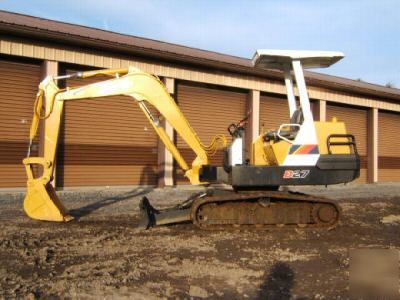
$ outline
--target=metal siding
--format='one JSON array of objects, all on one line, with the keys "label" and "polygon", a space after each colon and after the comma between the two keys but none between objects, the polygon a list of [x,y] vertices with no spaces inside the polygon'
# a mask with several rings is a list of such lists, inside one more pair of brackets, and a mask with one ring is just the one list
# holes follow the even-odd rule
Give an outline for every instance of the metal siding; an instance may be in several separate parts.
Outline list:
[{"label": "metal siding", "polygon": [[[236,123],[245,117],[246,113],[246,102],[247,94],[243,92],[232,91],[210,88],[202,86],[179,83],[177,90],[177,97],[179,106],[191,125],[197,133],[202,143],[208,144],[216,134],[225,134],[230,139],[229,133],[227,131],[227,127],[232,123]],[[177,136],[176,142],[179,150],[182,154],[184,158],[190,166],[195,157],[194,153],[186,144],[180,136]],[[184,178],[182,170],[176,164],[175,171],[175,180],[177,184],[189,184],[188,180]],[[222,165],[223,155],[223,151],[219,151],[210,159],[210,163],[214,165]]]},{"label": "metal siding", "polygon": [[389,182],[400,181],[400,141],[398,134],[400,131],[400,114],[388,112],[379,112],[378,119],[378,152],[379,156],[378,161],[378,181],[385,182]]},{"label": "metal siding", "polygon": [[[108,97],[65,102],[64,118],[61,130],[60,145],[57,160],[57,185],[66,187],[71,186],[120,185],[156,185],[158,176],[157,171],[157,136],[150,124],[132,98],[125,96]],[[68,80],[68,86],[74,87],[105,79],[106,77],[85,80],[73,79]]]},{"label": "metal siding", "polygon": [[[24,37],[27,27],[43,40],[51,40],[57,42],[57,46],[53,46],[48,53],[42,48],[49,48],[48,44],[39,44],[36,40],[34,45],[31,40],[19,45],[16,39],[0,40],[0,51],[9,54],[32,56],[34,55],[51,60],[82,60],[78,63],[85,63],[101,67],[109,67],[111,58],[105,58],[102,50],[96,53],[86,52],[82,49],[84,45],[97,49],[107,43],[109,48],[113,44],[114,52],[118,51],[126,53],[130,52],[130,56],[151,56],[157,59],[162,58],[163,61],[172,59],[182,64],[199,64],[206,67],[210,67],[214,70],[218,68],[236,73],[260,75],[260,70],[254,69],[249,59],[242,58],[158,41],[86,27],[7,12],[0,11],[0,17],[3,29],[7,28],[16,35]],[[340,89],[346,90],[351,93],[366,93],[383,99],[388,98],[399,100],[399,91],[385,87],[338,77],[305,71],[306,81],[310,85],[314,83],[318,85],[314,90],[321,91],[322,95],[326,94],[322,87],[328,85]],[[74,42],[81,46],[76,49],[63,49],[61,45]],[[270,70],[260,76],[269,75],[275,79],[279,72]],[[310,89],[310,97],[333,101],[332,97],[322,98],[311,94],[314,89]],[[155,73],[160,69],[152,64],[150,73]],[[239,85],[230,78],[226,78],[236,87]],[[346,103],[350,104],[347,98],[341,97]],[[190,71],[182,71],[191,77]],[[170,74],[156,74],[172,77]],[[224,77],[218,79],[224,82]],[[250,87],[259,91],[259,88]],[[71,63],[77,63],[73,61],[67,61]],[[47,53],[51,58],[46,57]],[[190,78],[185,80],[195,80]],[[366,98],[358,97],[362,100]],[[222,84],[217,81],[215,83]]]},{"label": "metal siding", "polygon": [[[144,71],[160,76],[169,77],[182,80],[194,81],[211,84],[218,84],[235,88],[252,89],[272,93],[287,94],[283,81],[255,76],[240,74],[233,72],[220,72],[216,73],[213,69],[209,70],[205,69],[196,69],[190,66],[186,66],[169,63],[141,60],[134,60],[128,56],[115,56],[115,54],[102,52],[94,50],[83,51],[82,49],[64,48],[54,45],[41,43],[37,41],[20,40],[0,37],[0,53],[8,55],[16,55],[38,59],[57,60],[60,62],[83,65],[88,65],[103,68],[116,68],[132,66],[138,67]],[[363,106],[395,111],[400,111],[400,104],[392,102],[377,100],[371,96],[360,96],[352,93],[315,86],[308,82],[308,90],[310,98],[319,99],[338,103]]]},{"label": "metal siding", "polygon": [[[24,187],[26,184],[26,176],[22,161],[26,156],[29,137],[29,129],[33,113],[33,105],[41,75],[41,69],[39,65],[1,60],[0,61],[0,159],[0,187]],[[36,139],[32,149],[32,156],[37,156],[38,150],[38,142]]]},{"label": "metal siding", "polygon": [[368,111],[365,109],[356,108],[348,106],[340,106],[329,104],[327,104],[327,121],[331,121],[333,117],[336,117],[338,121],[342,121],[345,122],[347,131],[349,134],[353,134],[356,138],[357,148],[360,155],[361,163],[361,169],[360,176],[355,182],[363,183],[367,182],[367,159],[368,123]]}]

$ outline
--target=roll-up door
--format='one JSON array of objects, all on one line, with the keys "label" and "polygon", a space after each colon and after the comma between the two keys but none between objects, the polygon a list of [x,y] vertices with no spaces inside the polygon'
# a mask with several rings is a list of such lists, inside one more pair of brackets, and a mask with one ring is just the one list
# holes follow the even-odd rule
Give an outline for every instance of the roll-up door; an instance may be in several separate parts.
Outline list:
[{"label": "roll-up door", "polygon": [[[57,158],[57,185],[67,187],[71,186],[122,185],[157,185],[157,136],[147,119],[131,97],[123,96],[108,97],[65,102],[64,110],[64,117],[61,132],[60,145]],[[85,80],[73,79],[68,80],[67,86],[74,87],[97,81],[107,79],[107,77],[97,77]]]},{"label": "roll-up door", "polygon": [[[29,129],[32,118],[34,101],[41,75],[41,69],[39,65],[28,63],[23,63],[5,60],[0,60],[0,187],[22,187],[26,186],[26,175],[22,160],[26,157],[29,137]],[[32,148],[32,156],[36,156],[39,148],[36,140]]]},{"label": "roll-up door", "polygon": [[386,182],[390,181],[393,182],[400,181],[400,141],[399,137],[400,129],[400,113],[388,112],[379,112],[378,121],[378,156],[379,154],[378,163],[378,181]]},{"label": "roll-up door", "polygon": [[[178,83],[177,96],[179,106],[191,125],[197,133],[203,144],[208,144],[216,134],[225,134],[231,140],[226,128],[232,123],[236,123],[245,117],[246,113],[246,100],[247,94],[243,92],[227,90],[223,90],[196,85],[192,85],[188,83]],[[194,153],[178,135],[176,142],[179,150],[189,165],[190,165],[195,157]],[[183,173],[179,166],[175,166],[175,180],[177,184],[189,184],[189,181],[183,177]],[[211,159],[211,164],[216,165],[222,165],[223,157],[222,151],[218,151]]]},{"label": "roll-up door", "polygon": [[289,115],[289,110],[286,96],[274,95],[270,95],[262,94],[260,98],[260,132],[266,132],[272,130],[277,130],[281,124],[285,123],[289,123],[290,118]]},{"label": "roll-up door", "polygon": [[340,121],[345,122],[346,128],[348,133],[354,135],[356,139],[357,148],[360,155],[361,167],[360,176],[355,182],[363,183],[367,182],[367,141],[368,135],[367,131],[368,121],[368,113],[366,109],[357,108],[348,106],[342,106],[330,104],[327,107],[327,121],[331,121],[334,116]]},{"label": "roll-up door", "polygon": [[[263,131],[277,130],[281,124],[289,123],[290,119],[288,101],[286,95],[270,94],[262,94],[260,98],[260,133]],[[313,110],[315,106],[313,101],[311,99],[310,104],[311,111],[315,114]],[[301,105],[297,100],[297,106]]]}]

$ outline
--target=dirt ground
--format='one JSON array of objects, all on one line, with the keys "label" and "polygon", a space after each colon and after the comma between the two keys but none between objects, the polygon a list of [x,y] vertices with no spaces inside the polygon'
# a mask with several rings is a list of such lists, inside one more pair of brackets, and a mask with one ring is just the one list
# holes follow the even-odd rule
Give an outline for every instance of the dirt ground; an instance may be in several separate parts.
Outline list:
[{"label": "dirt ground", "polygon": [[69,223],[53,223],[30,220],[22,212],[22,193],[0,193],[0,298],[122,298],[147,299],[170,298],[186,299],[193,298],[258,299],[348,299],[349,249],[364,248],[400,248],[400,184],[375,185],[352,185],[329,188],[302,189],[308,193],[324,195],[338,200],[343,212],[339,226],[330,231],[295,229],[290,230],[210,232],[197,229],[191,224],[177,225],[142,231],[135,228],[138,222],[138,202],[144,194],[158,207],[179,202],[192,193],[194,189],[156,189],[136,188],[132,189],[78,190],[60,192],[60,196],[77,219]]}]

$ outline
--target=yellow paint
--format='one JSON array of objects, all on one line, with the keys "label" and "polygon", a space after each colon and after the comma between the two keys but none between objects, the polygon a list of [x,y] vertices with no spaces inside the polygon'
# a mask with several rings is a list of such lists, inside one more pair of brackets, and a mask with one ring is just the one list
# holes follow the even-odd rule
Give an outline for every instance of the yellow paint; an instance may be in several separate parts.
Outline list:
[{"label": "yellow paint", "polygon": [[288,142],[284,141],[274,142],[273,141],[267,142],[264,141],[264,134],[259,135],[256,139],[252,144],[252,151],[251,164],[260,166],[273,165],[281,165],[285,159],[289,150],[290,146]]},{"label": "yellow paint", "polygon": [[[58,198],[50,183],[53,173],[64,101],[76,101],[88,98],[96,98],[119,95],[131,96],[143,112],[162,141],[184,171],[191,184],[205,184],[199,180],[199,174],[201,167],[209,163],[209,156],[216,152],[219,147],[226,147],[227,141],[224,135],[216,135],[209,145],[202,144],[199,138],[161,81],[156,77],[135,68],[127,69],[101,70],[80,73],[80,77],[85,78],[100,75],[109,75],[115,78],[75,88],[64,90],[60,90],[55,83],[55,79],[49,76],[40,83],[37,98],[35,102],[34,113],[30,133],[30,141],[36,136],[40,120],[44,121],[45,128],[44,157],[28,157],[24,161],[28,179],[27,185],[28,189],[24,202],[24,209],[28,216],[35,219],[50,221],[68,221],[72,219]],[[283,140],[276,142],[264,142],[262,133],[253,143],[252,156],[251,160],[254,165],[282,165],[288,153],[291,144]],[[196,158],[189,167],[176,147],[170,139],[156,117],[151,115],[145,104],[146,102],[153,106],[170,124],[196,154]],[[327,154],[327,137],[331,134],[345,134],[346,130],[344,123],[333,119],[333,122],[315,122],[320,154]],[[43,166],[43,174],[38,178],[33,178],[32,167],[35,163]],[[350,152],[350,146],[333,146],[333,154],[342,154]],[[42,111],[43,97],[46,97],[46,105],[44,115]]]},{"label": "yellow paint", "polygon": [[263,134],[261,134],[253,141],[252,146],[251,164],[254,165],[270,165],[270,163],[265,152],[264,151],[264,146],[265,142],[264,141]]},{"label": "yellow paint", "polygon": [[[334,134],[347,134],[345,123],[341,122],[338,122],[335,117],[332,122],[314,122],[316,130],[318,142],[319,150],[320,154],[328,154],[327,143],[327,139],[329,135]],[[332,154],[348,154],[352,151],[350,146],[331,146],[331,150]],[[336,138],[331,140],[337,142],[344,142],[348,140],[345,138]]]},{"label": "yellow paint", "polygon": [[[252,144],[252,151],[251,164],[256,165],[282,165],[288,155],[291,144],[283,140],[276,142],[272,141],[266,142],[264,140],[265,131],[261,135],[256,138]],[[328,136],[332,134],[345,134],[347,133],[345,125],[343,122],[338,122],[337,118],[333,118],[332,122],[314,122],[316,130],[320,155],[321,154],[328,154],[327,141]],[[331,146],[332,154],[349,154],[351,151],[351,146]],[[339,142],[348,140],[345,138],[336,138],[331,140],[334,141]]]},{"label": "yellow paint", "polygon": [[283,140],[276,142],[270,142],[270,149],[271,149],[276,162],[274,163],[282,166],[284,162],[289,151],[291,144]]},{"label": "yellow paint", "polygon": [[[133,67],[127,69],[99,70],[80,73],[78,77],[85,78],[100,75],[106,75],[115,76],[115,78],[75,88],[64,90],[58,88],[53,77],[48,76],[39,84],[39,92],[35,101],[34,114],[31,126],[30,137],[31,142],[36,136],[40,120],[44,120],[45,126],[44,157],[28,157],[24,161],[28,178],[27,187],[27,192],[24,202],[24,209],[28,216],[35,219],[50,221],[68,221],[73,218],[68,215],[67,211],[61,203],[50,183],[52,177],[57,146],[64,101],[75,101],[87,98],[95,98],[119,95],[131,96],[139,106],[165,145],[185,172],[185,176],[190,180],[191,184],[205,184],[199,180],[199,173],[202,166],[209,163],[209,156],[216,152],[219,147],[226,147],[227,141],[224,135],[217,135],[208,146],[203,144],[162,83],[158,78]],[[197,155],[190,169],[185,161],[156,118],[147,110],[144,102],[151,104],[171,125]],[[33,178],[32,167],[35,163],[43,166],[43,174],[38,178]],[[43,95],[46,97],[46,108],[43,116],[42,112]]]},{"label": "yellow paint", "polygon": [[49,221],[56,221],[60,222],[72,220],[74,218],[68,214],[66,209],[58,198],[53,187],[50,183],[50,178],[45,176],[35,179],[33,178],[32,167],[33,164],[41,164],[47,173],[51,166],[51,163],[43,158],[26,158],[23,162],[25,166],[28,177],[27,189],[27,193],[24,200],[24,210],[30,218],[35,219]]}]

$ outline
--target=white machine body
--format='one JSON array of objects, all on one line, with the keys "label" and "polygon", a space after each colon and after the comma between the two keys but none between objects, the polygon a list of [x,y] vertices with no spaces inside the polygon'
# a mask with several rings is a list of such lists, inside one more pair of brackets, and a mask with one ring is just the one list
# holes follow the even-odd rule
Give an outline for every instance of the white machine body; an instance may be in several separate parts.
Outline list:
[{"label": "white machine body", "polygon": [[229,148],[229,164],[230,166],[241,165],[243,164],[243,146],[244,148],[243,138],[241,137],[235,137],[233,141]]},{"label": "white machine body", "polygon": [[[278,136],[292,145],[286,158],[283,164],[285,166],[315,166],[319,158],[318,144],[316,132],[303,72],[303,68],[321,68],[328,67],[343,58],[344,54],[340,52],[326,51],[308,51],[286,50],[257,50],[252,61],[254,66],[265,69],[275,69],[283,71],[285,80],[289,109],[290,119],[296,111],[300,111],[304,119],[301,124],[296,123],[292,124],[283,124],[279,127]],[[294,140],[290,140],[279,134],[280,131],[289,127],[298,127],[297,135]],[[308,145],[313,150],[308,154],[295,154],[294,150],[292,155],[290,150],[302,145]],[[297,106],[295,95],[293,75],[296,83],[300,107]]]}]

